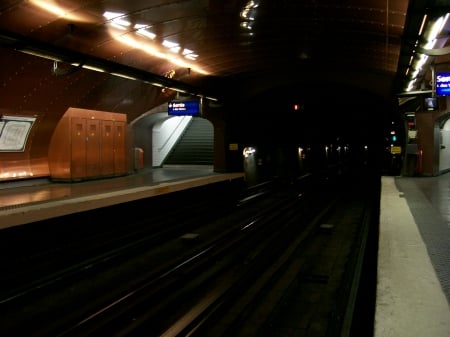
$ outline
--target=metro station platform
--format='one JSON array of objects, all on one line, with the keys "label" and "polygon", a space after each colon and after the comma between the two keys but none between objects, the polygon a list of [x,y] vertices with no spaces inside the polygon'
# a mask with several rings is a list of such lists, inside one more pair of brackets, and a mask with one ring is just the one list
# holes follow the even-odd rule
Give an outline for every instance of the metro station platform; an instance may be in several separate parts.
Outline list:
[{"label": "metro station platform", "polygon": [[235,173],[216,173],[211,166],[170,166],[166,167],[144,170],[124,176],[76,182],[52,182],[47,179],[42,179],[5,183],[0,184],[0,230],[10,227],[74,213],[154,196],[222,181],[242,178],[244,174],[239,172]]},{"label": "metro station platform", "polygon": [[377,291],[374,330],[374,337],[450,337],[450,201],[450,173],[435,177],[382,177],[382,185],[380,211],[380,232],[379,237]]},{"label": "metro station platform", "polygon": [[[436,177],[401,177],[383,176],[380,205],[380,226],[378,260],[377,285],[374,331],[374,337],[450,337],[450,172]],[[0,230],[6,228],[43,219],[110,205],[226,180],[243,178],[244,173],[214,173],[211,167],[167,167],[159,169],[153,169],[121,177],[71,183],[53,182],[43,179],[18,183],[8,183],[0,184]]]}]

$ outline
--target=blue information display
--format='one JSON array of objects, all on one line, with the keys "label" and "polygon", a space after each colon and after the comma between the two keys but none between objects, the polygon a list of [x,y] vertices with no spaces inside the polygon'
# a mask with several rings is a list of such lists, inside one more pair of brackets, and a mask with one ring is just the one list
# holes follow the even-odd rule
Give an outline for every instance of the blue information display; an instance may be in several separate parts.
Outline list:
[{"label": "blue information display", "polygon": [[170,101],[168,104],[168,114],[170,115],[181,116],[200,116],[200,101]]},{"label": "blue information display", "polygon": [[436,95],[439,96],[450,96],[450,72],[445,72],[447,73],[437,73],[436,78]]}]

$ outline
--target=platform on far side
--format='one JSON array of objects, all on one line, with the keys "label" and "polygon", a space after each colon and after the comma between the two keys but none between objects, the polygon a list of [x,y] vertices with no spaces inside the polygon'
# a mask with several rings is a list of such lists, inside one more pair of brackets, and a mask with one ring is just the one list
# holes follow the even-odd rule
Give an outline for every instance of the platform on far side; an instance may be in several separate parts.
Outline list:
[{"label": "platform on far side", "polygon": [[243,173],[215,173],[212,169],[182,168],[165,168],[150,170],[127,176],[71,183],[41,183],[25,186],[0,189],[0,230],[6,228],[93,209],[155,196],[228,180],[239,179],[243,177]]}]

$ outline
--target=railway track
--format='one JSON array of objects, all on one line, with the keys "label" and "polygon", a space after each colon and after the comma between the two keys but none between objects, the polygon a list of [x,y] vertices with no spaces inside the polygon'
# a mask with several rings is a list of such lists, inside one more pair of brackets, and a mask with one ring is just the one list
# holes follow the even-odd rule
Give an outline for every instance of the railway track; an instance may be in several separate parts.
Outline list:
[{"label": "railway track", "polygon": [[[72,273],[70,280],[48,288],[37,295],[24,296],[19,300],[11,300],[0,304],[2,334],[18,336],[149,336],[237,336],[241,333],[248,335],[251,326],[265,327],[274,325],[276,315],[282,311],[282,304],[288,290],[295,288],[295,283],[302,279],[315,278],[315,273],[307,270],[318,263],[311,259],[307,249],[317,249],[317,242],[335,232],[336,224],[329,228],[323,226],[327,221],[326,216],[338,218],[336,205],[348,200],[341,198],[337,204],[336,186],[327,182],[320,186],[323,193],[311,193],[298,190],[296,185],[266,195],[258,190],[259,198],[244,198],[250,201],[245,205],[241,201],[233,212],[193,229],[191,239],[179,235],[145,252],[141,250],[132,258],[130,254],[114,253],[119,259],[100,268],[96,262],[88,274],[82,272]],[[347,243],[349,247],[343,258],[352,260],[352,245]],[[361,225],[354,223],[354,234],[360,232]],[[367,205],[358,204],[358,208],[364,214]],[[261,330],[253,329],[252,335],[262,334]],[[258,324],[248,324],[256,320],[255,315],[259,318]],[[336,319],[334,326],[343,326]],[[341,237],[353,237],[342,232]],[[350,271],[343,274],[348,280]],[[291,270],[302,267],[296,273]],[[358,214],[355,208],[351,214]],[[352,270],[352,264],[345,264]],[[325,199],[317,199],[318,194]]]}]

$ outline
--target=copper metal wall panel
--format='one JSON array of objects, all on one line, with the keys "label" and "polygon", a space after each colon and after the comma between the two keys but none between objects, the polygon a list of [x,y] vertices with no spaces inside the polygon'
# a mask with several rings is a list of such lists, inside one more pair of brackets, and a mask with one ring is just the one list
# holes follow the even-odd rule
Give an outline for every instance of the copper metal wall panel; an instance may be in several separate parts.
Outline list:
[{"label": "copper metal wall panel", "polygon": [[82,118],[72,117],[71,120],[70,141],[71,165],[71,179],[81,179],[86,177],[86,119]]},{"label": "copper metal wall panel", "polygon": [[86,132],[87,132],[85,145],[86,149],[86,177],[96,177],[100,176],[100,142],[99,129],[100,121],[96,119],[95,120],[89,119],[86,122]]},{"label": "copper metal wall panel", "polygon": [[124,122],[118,121],[114,121],[114,162],[115,174],[119,175],[121,174],[125,174],[127,170],[126,151],[126,126]]},{"label": "copper metal wall panel", "polygon": [[[45,114],[43,115],[31,112],[23,113],[18,113],[12,110],[0,109],[0,115],[7,119],[17,117],[19,120],[21,117],[28,118],[35,118],[34,122],[25,136],[26,141],[21,149],[14,147],[8,149],[7,145],[0,152],[0,181],[5,181],[25,179],[40,177],[45,177],[49,175],[49,169],[47,161],[48,141],[48,133],[44,125],[44,121],[47,121]],[[9,136],[5,136],[6,144],[16,138],[14,130]],[[22,135],[22,132],[18,132],[17,135]]]},{"label": "copper metal wall panel", "polygon": [[71,167],[70,168],[71,161],[70,140],[69,136],[71,132],[70,116],[67,113],[59,122],[56,126],[51,139],[48,152],[48,163],[50,171],[50,177],[54,179],[69,179],[70,175]]},{"label": "copper metal wall panel", "polygon": [[100,111],[75,108],[69,108],[58,124],[53,134],[48,154],[51,179],[63,180],[77,180],[127,174],[126,115],[122,114]]},{"label": "copper metal wall panel", "polygon": [[114,175],[114,152],[113,121],[109,120],[102,120],[101,123],[101,136],[100,134],[101,139],[100,143],[101,153],[101,158],[100,171],[102,176]]}]

